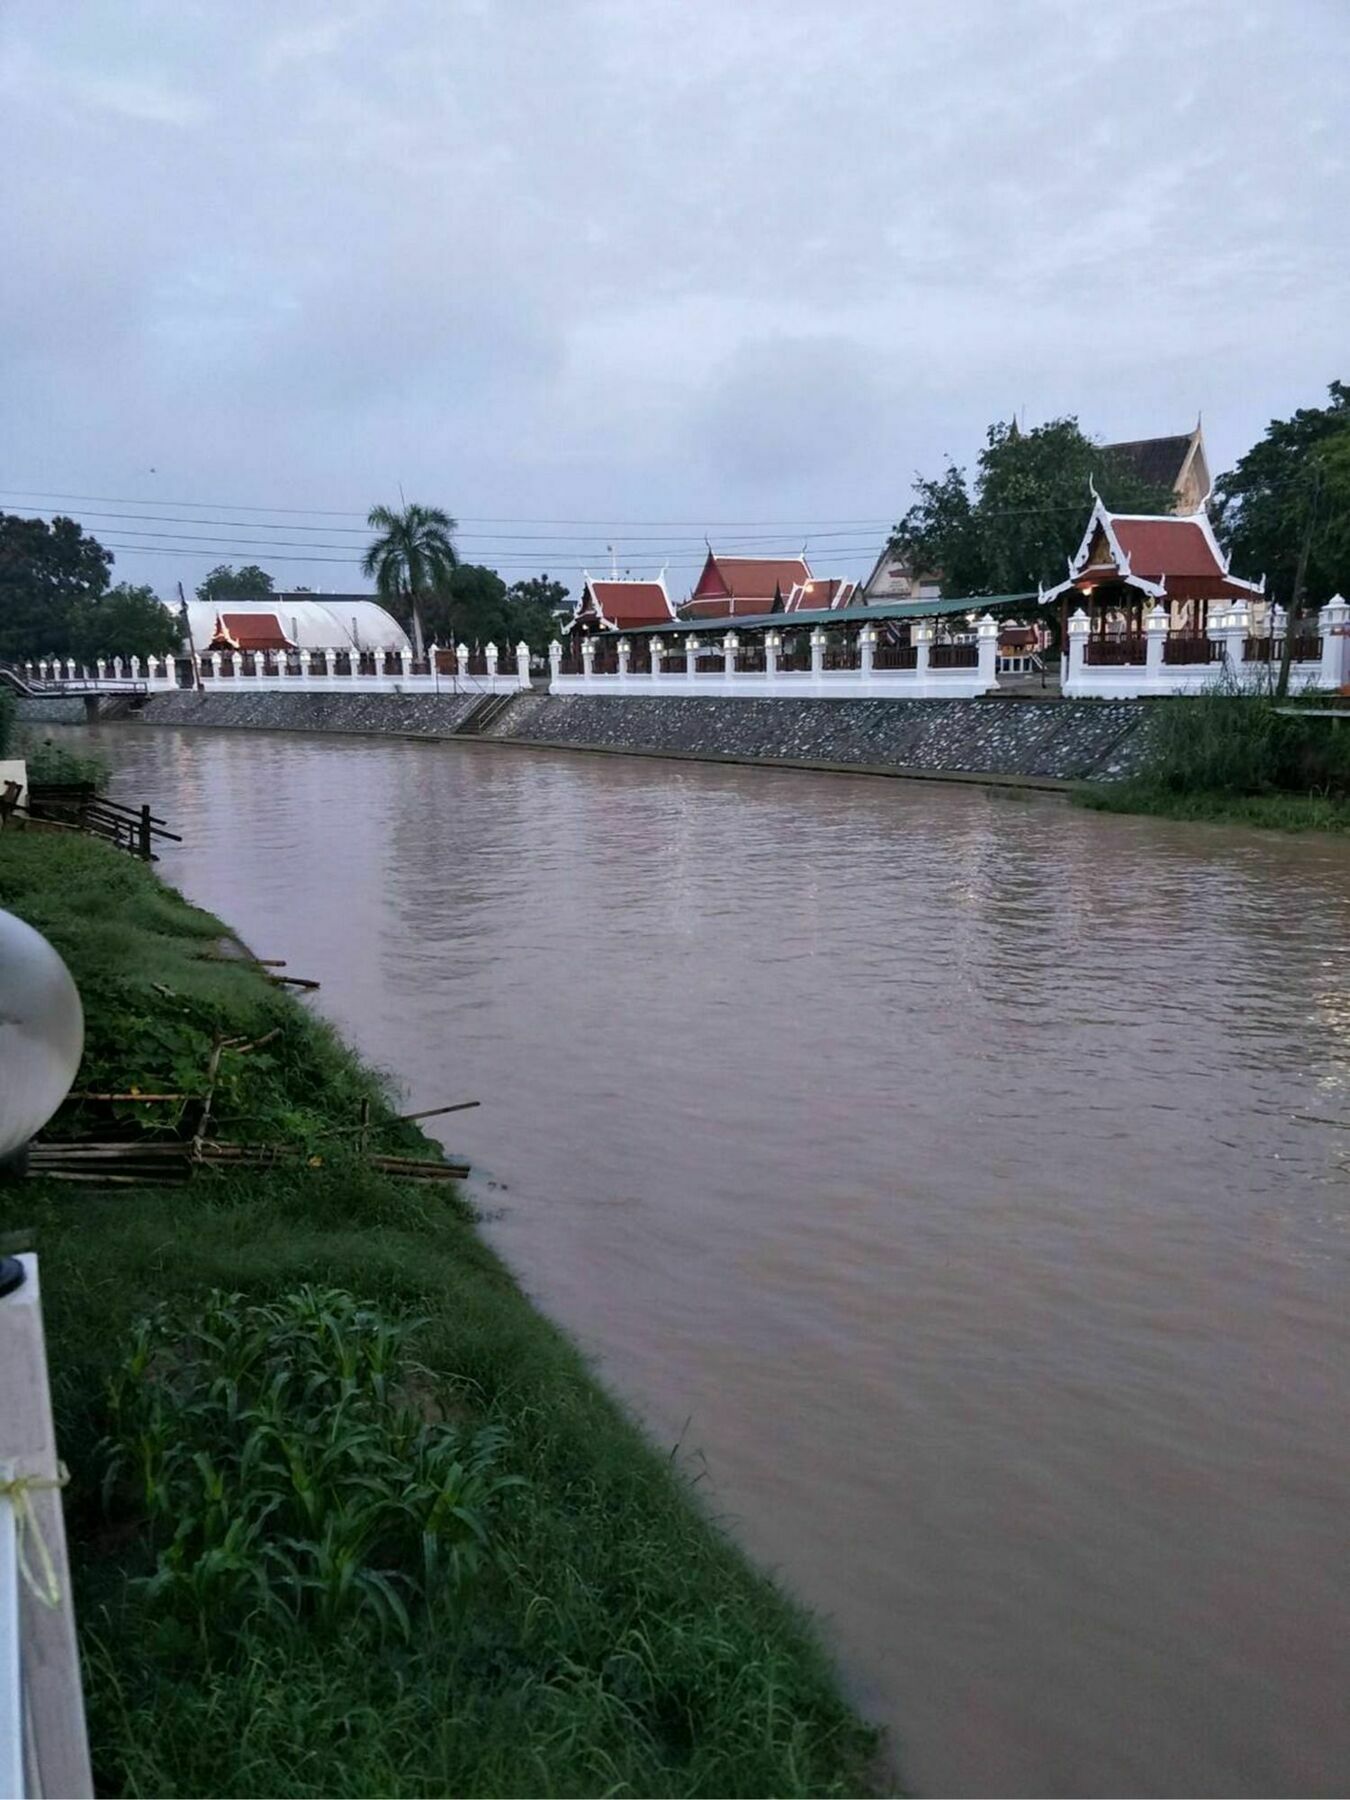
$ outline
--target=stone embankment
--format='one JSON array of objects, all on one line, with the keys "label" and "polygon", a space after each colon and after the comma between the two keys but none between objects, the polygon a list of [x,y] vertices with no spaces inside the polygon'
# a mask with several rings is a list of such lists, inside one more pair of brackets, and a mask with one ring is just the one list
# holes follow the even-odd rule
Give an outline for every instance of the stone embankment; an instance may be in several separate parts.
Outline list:
[{"label": "stone embankment", "polygon": [[[1117,780],[1134,772],[1144,751],[1148,702],[1046,699],[912,700],[727,699],[669,696],[556,696],[533,692],[512,698],[486,728],[487,742],[921,775],[996,779],[1053,785],[1074,780]],[[445,738],[460,731],[480,700],[478,695],[232,694],[182,692],[152,696],[136,716],[148,724]]]},{"label": "stone embankment", "polygon": [[1116,779],[1133,772],[1142,744],[1147,705],[1139,702],[989,700],[825,700],[531,695],[520,695],[488,729],[486,738],[584,748],[944,775],[972,774],[1049,780]]}]

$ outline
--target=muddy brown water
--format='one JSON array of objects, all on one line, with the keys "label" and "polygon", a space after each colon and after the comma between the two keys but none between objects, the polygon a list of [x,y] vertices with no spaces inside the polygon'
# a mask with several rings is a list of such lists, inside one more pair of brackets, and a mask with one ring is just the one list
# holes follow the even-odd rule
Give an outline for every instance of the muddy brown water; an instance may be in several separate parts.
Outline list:
[{"label": "muddy brown water", "polygon": [[1350,850],[1338,842],[1103,817],[964,787],[461,746],[115,727],[90,733],[115,761],[120,796],[150,801],[187,839],[162,869],[264,953],[323,983],[318,1005],[421,1106],[478,1096],[482,1110],[447,1121],[445,1141],[480,1165],[491,1236],[540,1304],[584,1346],[663,1447],[675,1446],[743,1545],[817,1612],[858,1703],[888,1726],[904,1779],[928,1794],[1343,1793],[1350,1782],[1347,1634],[1347,1170],[1350,1159]]}]

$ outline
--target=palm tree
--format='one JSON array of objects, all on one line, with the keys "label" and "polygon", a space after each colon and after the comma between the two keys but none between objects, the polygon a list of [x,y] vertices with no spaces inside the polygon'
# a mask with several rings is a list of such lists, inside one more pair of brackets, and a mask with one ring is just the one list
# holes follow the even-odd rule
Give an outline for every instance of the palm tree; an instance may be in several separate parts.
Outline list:
[{"label": "palm tree", "polygon": [[415,655],[420,660],[425,652],[419,597],[445,585],[460,561],[451,537],[458,525],[443,509],[406,503],[401,512],[379,504],[368,514],[368,525],[380,534],[364,554],[361,565],[364,575],[375,578],[378,593],[387,602],[404,603],[410,615]]}]

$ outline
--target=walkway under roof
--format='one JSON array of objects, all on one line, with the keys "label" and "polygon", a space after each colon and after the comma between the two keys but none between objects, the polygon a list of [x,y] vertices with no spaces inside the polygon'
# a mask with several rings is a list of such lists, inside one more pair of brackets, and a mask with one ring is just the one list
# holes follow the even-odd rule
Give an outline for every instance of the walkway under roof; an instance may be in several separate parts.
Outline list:
[{"label": "walkway under roof", "polygon": [[659,625],[636,627],[606,635],[633,637],[648,635],[724,634],[767,629],[792,630],[815,627],[858,626],[890,620],[913,620],[1037,605],[1038,596],[1034,591],[1021,594],[938,599],[851,606],[840,608],[694,619],[677,618]]}]

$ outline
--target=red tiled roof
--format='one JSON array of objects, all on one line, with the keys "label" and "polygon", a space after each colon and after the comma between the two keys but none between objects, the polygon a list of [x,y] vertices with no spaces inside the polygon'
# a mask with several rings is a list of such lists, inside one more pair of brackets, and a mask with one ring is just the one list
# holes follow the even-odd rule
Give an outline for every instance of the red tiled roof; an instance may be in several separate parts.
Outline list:
[{"label": "red tiled roof", "polygon": [[1113,518],[1112,525],[1118,544],[1129,559],[1132,573],[1150,582],[1178,576],[1224,578],[1224,570],[1202,528],[1190,519],[1155,517],[1151,518]]},{"label": "red tiled roof", "polygon": [[[1110,515],[1110,526],[1123,555],[1129,560],[1130,577],[1165,587],[1168,597],[1175,600],[1249,598],[1253,590],[1252,584],[1228,578],[1208,532],[1196,520],[1163,516],[1134,517]],[[1099,528],[1091,560],[1076,578],[1080,583],[1090,577],[1100,579],[1117,573],[1109,544]]]},{"label": "red tiled roof", "polygon": [[812,580],[809,564],[800,556],[785,558],[754,558],[719,555],[710,551],[702,573],[682,611],[688,616],[718,616],[722,614],[771,610],[776,591],[786,598],[794,587]]},{"label": "red tiled roof", "polygon": [[587,582],[578,616],[583,618],[591,610],[618,630],[670,621],[675,616],[662,581],[649,581],[592,579]]},{"label": "red tiled roof", "polygon": [[295,647],[282,628],[278,615],[267,613],[227,613],[218,614],[212,646],[242,651],[280,651]]}]

